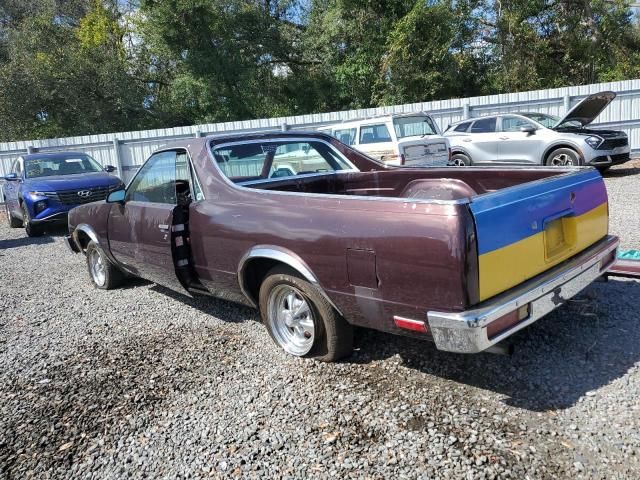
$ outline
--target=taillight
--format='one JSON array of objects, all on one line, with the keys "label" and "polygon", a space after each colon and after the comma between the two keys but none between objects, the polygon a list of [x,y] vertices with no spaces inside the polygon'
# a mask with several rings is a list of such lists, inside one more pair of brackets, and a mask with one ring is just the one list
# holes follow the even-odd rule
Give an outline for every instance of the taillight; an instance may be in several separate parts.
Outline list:
[{"label": "taillight", "polygon": [[601,272],[607,269],[614,263],[616,256],[616,250],[613,250],[600,260],[600,262],[599,267]]},{"label": "taillight", "polygon": [[487,327],[487,335],[489,339],[491,339],[529,317],[530,313],[530,304],[526,304],[511,312],[489,323]]},{"label": "taillight", "polygon": [[428,329],[424,321],[411,319],[403,317],[394,316],[394,322],[397,327],[402,329],[414,331],[422,333],[427,333]]},{"label": "taillight", "polygon": [[448,160],[451,161],[452,157],[452,152],[451,148],[448,148]]}]

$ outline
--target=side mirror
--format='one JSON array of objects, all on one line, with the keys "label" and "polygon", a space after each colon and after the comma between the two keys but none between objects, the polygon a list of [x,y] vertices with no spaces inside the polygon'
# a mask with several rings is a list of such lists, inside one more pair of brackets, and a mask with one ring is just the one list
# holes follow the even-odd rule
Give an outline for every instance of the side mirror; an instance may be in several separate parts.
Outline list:
[{"label": "side mirror", "polygon": [[534,134],[536,133],[536,129],[535,126],[531,125],[522,125],[524,126],[520,127],[520,131],[529,135]]},{"label": "side mirror", "polygon": [[4,180],[9,181],[17,181],[18,179],[18,175],[15,173],[8,173],[4,178]]},{"label": "side mirror", "polygon": [[108,203],[124,203],[125,197],[125,193],[126,193],[124,189],[120,190],[117,190],[109,194],[106,201]]},{"label": "side mirror", "polygon": [[104,171],[110,173],[114,172],[116,169],[117,168],[111,165],[107,165],[105,166],[104,167]]}]

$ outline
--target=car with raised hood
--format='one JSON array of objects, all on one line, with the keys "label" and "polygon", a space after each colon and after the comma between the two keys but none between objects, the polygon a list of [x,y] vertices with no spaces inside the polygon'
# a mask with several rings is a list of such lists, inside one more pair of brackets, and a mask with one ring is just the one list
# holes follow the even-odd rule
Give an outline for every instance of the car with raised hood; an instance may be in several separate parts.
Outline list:
[{"label": "car with raised hood", "polygon": [[13,228],[24,227],[28,236],[37,236],[42,234],[47,225],[66,222],[69,210],[76,206],[95,201],[104,200],[110,192],[124,188],[123,182],[113,174],[115,167],[108,165],[103,167],[90,156],[79,152],[58,152],[54,153],[35,153],[21,156],[14,161],[9,174],[4,177],[5,182],[2,187],[2,192],[8,224]]},{"label": "car with raised hood", "polygon": [[[71,251],[84,254],[92,283],[99,289],[116,288],[128,274],[141,277],[188,295],[206,295],[256,306],[274,343],[290,354],[330,361],[351,354],[354,325],[433,341],[438,349],[456,352],[504,351],[504,340],[556,308],[605,273],[614,260],[619,239],[608,234],[608,206],[605,185],[598,171],[587,168],[417,168],[388,166],[318,131],[230,134],[184,140],[153,153],[126,188],[111,193],[106,200],[76,207],[69,213],[69,234],[65,239]],[[277,175],[282,168],[296,174]]]},{"label": "car with raised hood", "polygon": [[407,114],[393,114],[343,122],[318,129],[330,134],[344,143],[351,146],[373,158],[391,165],[424,166],[447,166],[450,159],[449,142],[442,135],[438,126],[431,116],[423,112]]},{"label": "car with raised hood", "polygon": [[630,159],[630,148],[627,135],[621,131],[592,128],[587,128],[617,95],[613,92],[602,92],[586,97],[561,118],[546,114],[529,112],[504,114],[480,117],[466,120],[450,125],[444,133],[451,143],[452,155],[452,164],[459,166],[464,165],[492,165],[501,164],[563,166],[582,165],[594,166],[601,170],[605,170],[612,166],[626,162]]}]

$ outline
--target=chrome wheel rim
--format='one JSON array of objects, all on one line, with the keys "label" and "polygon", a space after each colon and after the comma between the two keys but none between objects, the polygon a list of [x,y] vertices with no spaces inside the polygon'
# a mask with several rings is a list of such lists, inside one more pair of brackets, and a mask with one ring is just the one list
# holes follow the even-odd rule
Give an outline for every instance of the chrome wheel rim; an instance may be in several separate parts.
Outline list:
[{"label": "chrome wheel rim", "polygon": [[90,254],[89,259],[90,269],[92,277],[95,283],[99,286],[104,286],[106,279],[106,271],[103,259],[101,254],[95,249],[93,249]]},{"label": "chrome wheel rim", "polygon": [[556,166],[573,166],[574,164],[574,160],[570,155],[565,153],[561,153],[561,154],[556,155],[552,158],[551,163],[551,165]]},{"label": "chrome wheel rim", "polygon": [[462,160],[458,158],[456,158],[452,160],[452,165],[455,166],[462,167],[466,166],[466,163]]},{"label": "chrome wheel rim", "polygon": [[306,355],[312,348],[315,337],[315,323],[309,302],[299,289],[289,285],[278,285],[270,292],[268,300],[268,320],[271,325],[271,331],[277,343],[287,352],[296,356]]}]

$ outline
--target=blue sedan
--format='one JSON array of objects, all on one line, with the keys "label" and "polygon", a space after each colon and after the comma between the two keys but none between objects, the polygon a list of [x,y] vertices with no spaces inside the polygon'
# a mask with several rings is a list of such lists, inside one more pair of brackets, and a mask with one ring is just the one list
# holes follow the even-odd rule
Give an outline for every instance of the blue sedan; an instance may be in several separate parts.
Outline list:
[{"label": "blue sedan", "polygon": [[7,219],[11,228],[24,227],[28,236],[42,235],[45,225],[57,222],[66,222],[69,210],[78,205],[105,199],[110,192],[124,188],[123,182],[116,176],[109,174],[116,169],[112,166],[103,167],[87,154],[76,152],[59,152],[55,153],[38,153],[21,156],[15,161],[9,174],[4,177],[5,182],[2,187]]}]

